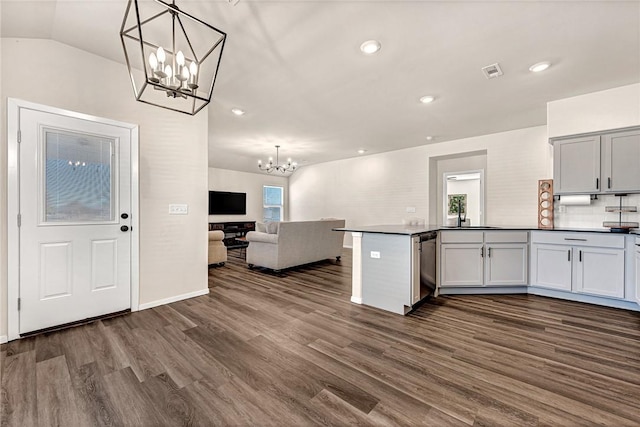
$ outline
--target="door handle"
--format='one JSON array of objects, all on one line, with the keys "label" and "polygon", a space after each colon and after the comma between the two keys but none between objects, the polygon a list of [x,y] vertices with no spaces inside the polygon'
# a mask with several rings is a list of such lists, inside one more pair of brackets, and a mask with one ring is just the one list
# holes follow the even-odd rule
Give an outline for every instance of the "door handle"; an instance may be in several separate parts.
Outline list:
[{"label": "door handle", "polygon": [[565,241],[579,241],[586,242],[587,240],[588,239],[578,238],[564,238]]},{"label": "door handle", "polygon": [[580,249],[579,254],[579,262],[582,262],[582,252]]},{"label": "door handle", "polygon": [[608,189],[612,188],[611,187],[611,179],[612,178],[608,177]]},{"label": "door handle", "polygon": [[480,253],[481,257],[484,257],[484,247],[481,247],[481,249]]},{"label": "door handle", "polygon": [[491,257],[491,248],[490,246],[487,250],[488,254],[488,257]]},{"label": "door handle", "polygon": [[599,189],[599,178],[596,178],[596,189]]},{"label": "door handle", "polygon": [[570,263],[571,259],[571,250],[568,250],[568,260]]},{"label": "door handle", "polygon": [[126,225],[124,225],[120,227],[120,229],[122,232],[126,232],[129,231],[129,227]]}]

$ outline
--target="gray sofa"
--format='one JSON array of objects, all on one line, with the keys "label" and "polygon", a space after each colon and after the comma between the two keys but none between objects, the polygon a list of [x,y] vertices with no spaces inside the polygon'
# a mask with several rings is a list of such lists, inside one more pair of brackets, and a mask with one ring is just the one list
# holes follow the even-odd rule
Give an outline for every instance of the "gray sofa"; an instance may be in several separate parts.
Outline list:
[{"label": "gray sofa", "polygon": [[345,227],[345,220],[332,220],[306,221],[296,221],[267,224],[267,229],[272,233],[257,231],[248,232],[246,237],[249,244],[246,254],[246,260],[250,268],[256,266],[265,267],[276,271],[296,266],[332,258],[340,259],[343,246],[344,232],[332,231],[333,228]]}]

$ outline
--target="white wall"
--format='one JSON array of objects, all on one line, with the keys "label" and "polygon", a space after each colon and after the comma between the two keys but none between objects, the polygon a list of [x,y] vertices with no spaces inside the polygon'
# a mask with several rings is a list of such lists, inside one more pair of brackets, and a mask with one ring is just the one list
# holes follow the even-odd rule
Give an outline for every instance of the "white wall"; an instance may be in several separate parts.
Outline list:
[{"label": "white wall", "polygon": [[554,101],[547,103],[547,121],[549,138],[554,137],[627,127],[640,125],[640,84],[633,84],[621,87]]},{"label": "white wall", "polygon": [[[603,221],[619,221],[619,215],[616,213],[609,213],[605,212],[605,206],[619,206],[620,198],[613,195],[598,195],[598,199],[591,201],[590,205],[583,206],[579,205],[568,206],[564,206],[565,211],[561,213],[559,203],[555,201],[554,208],[554,227],[603,228]],[[640,207],[640,194],[631,194],[623,198],[623,205]],[[623,213],[622,218],[622,222],[640,222],[640,213]]]},{"label": "white wall", "polygon": [[[405,217],[423,217],[429,222],[429,176],[430,158],[487,150],[487,168],[485,176],[486,206],[486,224],[491,225],[514,225],[537,226],[537,180],[551,177],[551,148],[547,141],[547,130],[545,125],[530,128],[428,145],[407,149],[303,167],[289,178],[290,215],[292,220],[308,220],[323,217],[345,218],[348,226],[384,224],[400,224]],[[347,246],[351,245],[351,237],[348,232],[344,239]],[[416,213],[406,213],[406,207],[416,207]]]},{"label": "white wall", "polygon": [[[308,166],[303,167],[289,178],[291,220],[313,220],[325,217],[345,218],[348,226],[380,224],[397,224],[407,217],[417,217],[426,218],[428,210],[428,173],[427,162],[422,147],[414,148]],[[415,213],[406,213],[406,207],[415,207]],[[346,244],[350,245],[351,234],[347,233]]]},{"label": "white wall", "polygon": [[247,215],[209,215],[209,222],[262,221],[262,208],[263,204],[262,193],[264,185],[280,186],[284,188],[284,201],[285,205],[284,214],[284,220],[288,220],[288,178],[283,176],[274,175],[263,173],[251,173],[215,168],[208,168],[208,186],[209,190],[236,192],[243,192],[247,194]]},{"label": "white wall", "polygon": [[[126,66],[50,40],[26,39],[2,39],[1,60],[1,102],[4,109],[10,97],[140,125],[140,305],[207,289],[207,199],[207,115],[206,110],[194,117],[135,102]],[[0,335],[7,335],[6,279],[7,263],[6,220],[7,197],[4,176],[0,190],[0,207],[2,244],[0,254],[0,286],[2,293],[0,312],[2,327]],[[168,216],[169,203],[185,203],[189,205],[189,215]],[[7,135],[3,131],[0,144],[1,170],[7,171]],[[2,129],[6,129],[6,114],[2,114]]]}]

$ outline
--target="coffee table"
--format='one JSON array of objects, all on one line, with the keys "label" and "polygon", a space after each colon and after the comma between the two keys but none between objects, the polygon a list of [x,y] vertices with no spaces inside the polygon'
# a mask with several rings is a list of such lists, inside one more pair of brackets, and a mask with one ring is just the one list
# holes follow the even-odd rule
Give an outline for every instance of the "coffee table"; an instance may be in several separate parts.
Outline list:
[{"label": "coffee table", "polygon": [[242,258],[246,259],[246,249],[249,245],[249,243],[244,235],[243,237],[236,237],[235,240],[237,244],[236,248],[237,247],[240,248],[240,253],[239,257]]}]

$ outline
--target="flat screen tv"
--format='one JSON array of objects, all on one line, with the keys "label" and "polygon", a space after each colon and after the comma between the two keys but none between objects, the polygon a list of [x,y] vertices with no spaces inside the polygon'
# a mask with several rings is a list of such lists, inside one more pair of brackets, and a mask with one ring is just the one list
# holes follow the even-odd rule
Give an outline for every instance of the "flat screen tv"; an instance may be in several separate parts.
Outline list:
[{"label": "flat screen tv", "polygon": [[246,215],[246,193],[223,192],[219,191],[209,191],[209,215]]}]

